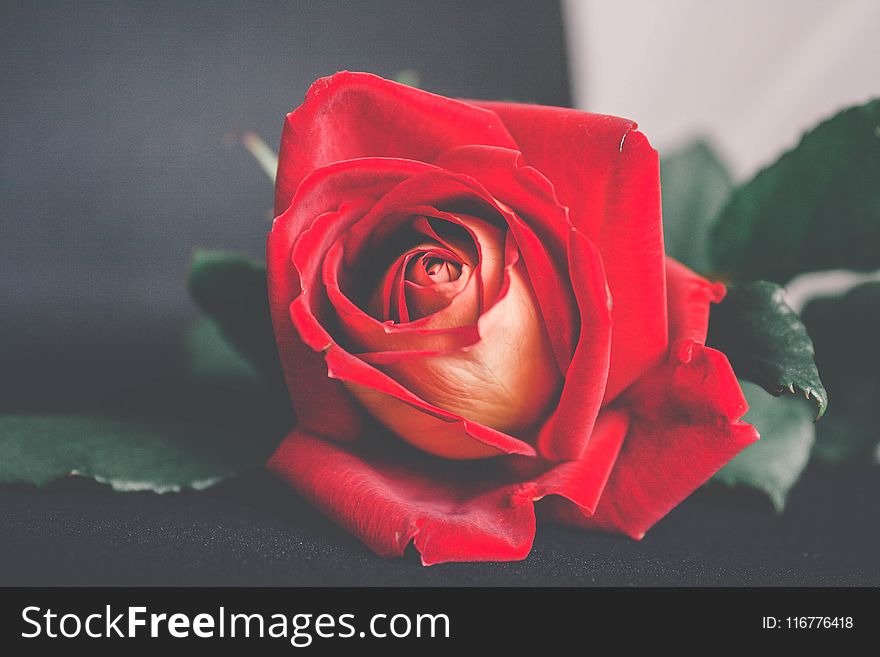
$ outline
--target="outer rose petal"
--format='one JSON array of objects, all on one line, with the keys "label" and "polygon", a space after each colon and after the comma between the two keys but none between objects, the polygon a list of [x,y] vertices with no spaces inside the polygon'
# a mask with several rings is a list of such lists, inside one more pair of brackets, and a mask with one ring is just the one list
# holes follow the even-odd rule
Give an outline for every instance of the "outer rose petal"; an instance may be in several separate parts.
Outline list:
[{"label": "outer rose petal", "polygon": [[331,518],[360,539],[381,556],[401,556],[411,540],[420,553],[423,565],[454,561],[506,561],[523,559],[530,551],[535,532],[535,518],[533,504],[522,497],[511,498],[517,486],[504,480],[508,476],[493,463],[482,462],[472,468],[460,463],[444,464],[396,446],[391,450],[379,445],[367,446],[364,440],[357,449],[335,444],[301,431],[294,431],[285,440],[270,460],[268,466]]},{"label": "outer rose petal", "polygon": [[671,339],[676,341],[689,340],[702,345],[706,340],[709,320],[710,304],[720,302],[726,294],[725,286],[721,283],[708,281],[672,258],[666,258],[666,265],[668,293],[668,317]]},{"label": "outer rose petal", "polygon": [[671,259],[668,263],[670,332],[674,340],[668,357],[637,382],[616,405],[630,414],[632,425],[594,515],[560,499],[548,500],[544,509],[550,517],[577,525],[621,532],[639,540],[652,526],[744,448],[759,438],[754,427],[739,420],[748,409],[738,382],[725,355],[704,346],[709,304],[723,297],[723,286],[708,282]]},{"label": "outer rose petal", "polygon": [[538,447],[543,456],[556,460],[574,460],[582,458],[591,439],[603,397],[609,372],[610,347],[613,333],[607,285],[600,257],[593,244],[578,232],[572,229],[569,238],[569,269],[578,279],[574,284],[578,308],[581,314],[581,333],[557,407],[538,435]]},{"label": "outer rose petal", "polygon": [[605,401],[610,402],[650,367],[666,351],[667,333],[658,157],[645,136],[636,130],[637,124],[630,120],[567,109],[520,104],[476,101],[476,105],[492,110],[500,117],[516,141],[528,165],[538,170],[552,182],[560,202],[569,207],[571,222],[596,244],[602,256],[613,301],[612,315],[614,324],[609,375]]},{"label": "outer rose petal", "polygon": [[467,103],[432,94],[365,73],[342,72],[317,80],[310,88],[302,105],[288,116],[283,129],[277,176],[275,214],[279,214],[287,208],[300,183],[310,172],[333,162],[368,157],[389,157],[430,162],[442,151],[465,144],[484,144],[515,148],[515,143],[497,116],[491,112]]},{"label": "outer rose petal", "polygon": [[746,411],[747,406],[726,357],[720,352],[695,344],[689,361],[683,361],[675,356],[642,379],[631,394],[627,393],[625,405],[633,408],[633,423],[594,515],[588,518],[575,508],[558,505],[551,509],[551,515],[574,524],[624,533],[636,539],[642,538],[647,530],[693,492],[739,452],[758,438],[755,428],[738,420]]},{"label": "outer rose petal", "polygon": [[541,463],[533,459],[510,458],[511,466],[530,480],[525,483],[518,493],[533,500],[538,500],[551,495],[558,495],[573,502],[587,514],[594,511],[603,492],[630,424],[628,413],[614,409],[605,409],[598,417],[589,441],[580,459],[558,463],[536,476],[534,472],[546,467],[546,463]]}]

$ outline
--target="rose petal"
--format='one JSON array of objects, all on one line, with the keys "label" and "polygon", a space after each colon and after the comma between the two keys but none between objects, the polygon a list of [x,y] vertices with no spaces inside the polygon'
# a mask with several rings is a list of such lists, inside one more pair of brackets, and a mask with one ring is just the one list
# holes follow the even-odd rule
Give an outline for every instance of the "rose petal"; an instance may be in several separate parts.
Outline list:
[{"label": "rose petal", "polygon": [[471,277],[468,271],[464,276],[459,279],[430,286],[421,286],[405,280],[403,285],[406,304],[408,311],[414,319],[420,319],[437,313],[450,306],[455,297],[459,295]]},{"label": "rose petal", "polygon": [[499,208],[513,231],[535,287],[560,368],[564,373],[568,369],[577,340],[578,323],[574,313],[575,301],[571,296],[569,279],[576,284],[580,279],[568,271],[568,238],[571,225],[568,219],[568,209],[558,202],[552,184],[536,170],[525,165],[521,153],[508,149],[486,146],[468,145],[445,152],[435,161],[437,165],[471,177],[487,190],[492,200]]},{"label": "rose petal", "polygon": [[[381,251],[384,245],[393,240],[393,234],[401,232],[401,227],[412,223],[412,228],[455,251],[463,261],[471,264],[482,289],[481,307],[484,309],[496,299],[502,280],[494,274],[502,270],[500,250],[490,248],[495,243],[503,243],[502,230],[485,219],[474,216],[461,210],[461,206],[480,206],[491,215],[497,212],[484,191],[443,170],[433,167],[402,182],[378,201],[371,211],[353,226],[345,241],[345,265],[350,268],[355,268],[359,260]],[[440,235],[437,231],[447,224],[460,227],[470,238],[467,244],[450,234]],[[412,215],[425,215],[413,220]],[[498,217],[499,224],[503,224],[502,218]]]},{"label": "rose petal", "polygon": [[707,334],[711,304],[720,302],[726,294],[725,286],[719,282],[712,282],[702,277],[672,258],[666,258],[667,296],[670,341],[692,341],[699,344],[705,344]]},{"label": "rose petal", "polygon": [[538,436],[538,448],[543,457],[553,460],[569,460],[580,459],[592,438],[594,424],[601,408],[609,374],[612,336],[611,300],[609,296],[602,261],[595,246],[577,230],[570,229],[568,261],[581,318],[580,335],[558,406]]},{"label": "rose petal", "polygon": [[412,258],[417,257],[416,253],[404,253],[390,268],[381,286],[376,289],[381,296],[368,304],[369,314],[382,321],[408,322],[410,318],[404,290],[406,271]]},{"label": "rose petal", "polygon": [[640,381],[622,402],[633,414],[632,425],[594,515],[590,518],[574,507],[552,509],[557,519],[584,526],[625,533],[635,539],[641,539],[647,530],[700,486],[744,448],[759,438],[757,432],[751,425],[738,420],[748,410],[737,381],[724,354],[694,343],[690,361],[685,363],[676,358],[658,367]]},{"label": "rose petal", "polygon": [[461,214],[454,215],[440,211],[435,208],[426,207],[417,211],[421,216],[414,221],[414,228],[430,239],[435,241],[453,252],[461,262],[466,263],[472,268],[476,267],[483,259],[479,251],[480,235],[480,224],[487,223],[476,218]]},{"label": "rose petal", "polygon": [[504,481],[504,474],[491,463],[481,462],[468,467],[460,463],[444,464],[400,448],[390,450],[364,442],[357,448],[331,443],[297,429],[288,436],[267,465],[331,518],[360,539],[382,557],[400,556],[412,540],[425,565],[454,561],[506,561],[523,559],[530,551],[535,532],[534,506],[524,499],[518,505],[512,502],[511,493],[515,486]]},{"label": "rose petal", "polygon": [[535,531],[533,502],[546,497],[544,504],[562,495],[587,509],[593,509],[605,485],[627,426],[627,414],[613,410],[605,411],[596,426],[596,433],[583,459],[549,467],[532,458],[510,457],[505,461],[441,462],[386,442],[378,436],[354,446],[339,446],[300,430],[290,433],[267,465],[326,514],[382,556],[401,556],[411,540],[427,565],[453,561],[486,561],[523,559],[529,552]]},{"label": "rose petal", "polygon": [[477,143],[514,148],[515,144],[499,118],[491,112],[467,103],[439,96],[364,73],[341,72],[318,80],[310,87],[302,106],[287,116],[282,135],[277,176],[275,211],[277,216],[286,209],[300,184],[310,172],[332,163],[359,158],[387,157],[429,162],[441,152],[458,145]]},{"label": "rose petal", "polygon": [[436,167],[415,161],[384,158],[368,158],[334,163],[313,171],[303,180],[293,201],[275,218],[270,236],[289,240],[291,247],[297,237],[309,228],[318,216],[327,212],[337,211],[341,205],[354,199],[372,199],[375,203],[401,182],[415,175],[429,171],[437,171]]},{"label": "rose petal", "polygon": [[551,517],[570,523],[624,533],[639,540],[649,528],[701,485],[746,446],[758,439],[757,430],[740,420],[748,408],[739,385],[725,354],[703,346],[710,302],[718,298],[723,288],[704,280],[677,262],[668,261],[670,334],[674,340],[667,358],[639,380],[615,405],[631,415],[631,427],[594,515],[565,502],[548,504],[546,510]]},{"label": "rose petal", "polygon": [[[452,186],[455,195],[461,195],[460,184],[441,175],[441,180],[433,174],[425,187],[425,177],[417,176],[399,185],[375,205],[368,214],[351,227],[344,239],[345,253],[341,262],[339,253],[333,253],[334,262],[324,278],[328,285],[339,290],[328,290],[339,311],[352,317],[351,321],[345,320],[345,328],[356,335],[365,331],[376,333],[377,325],[368,318],[356,319],[357,315],[363,312],[356,303],[346,298],[335,278],[345,271],[349,277],[356,276],[357,269],[372,265],[386,242],[397,243],[401,238],[392,236],[409,228],[416,233],[437,241],[441,247],[449,249],[461,262],[469,265],[470,276],[448,288],[433,287],[422,292],[424,302],[432,295],[453,291],[466,293],[447,297],[453,303],[436,304],[434,312],[412,317],[407,310],[408,322],[392,325],[382,322],[385,333],[405,333],[439,329],[455,329],[461,331],[474,326],[481,312],[496,301],[504,281],[503,256],[504,235],[502,230],[486,221],[464,214],[452,214],[427,206],[407,206],[414,196],[437,194],[438,188]],[[393,263],[367,304],[368,308],[389,306],[385,295],[399,294],[390,278],[397,280],[402,272],[399,264]],[[395,349],[382,335],[357,335],[353,339],[364,349],[389,351]],[[412,286],[402,286],[407,295],[419,296]],[[390,215],[384,214],[391,208],[395,208]],[[462,235],[452,234],[453,228]],[[421,247],[409,245],[410,250]],[[380,344],[383,339],[390,344]]]},{"label": "rose petal", "polygon": [[294,243],[320,214],[337,210],[345,200],[364,198],[368,200],[379,198],[400,181],[426,168],[423,164],[408,161],[381,159],[341,163],[313,172],[298,189],[296,202],[276,219],[267,240],[267,280],[271,314],[280,359],[293,405],[301,427],[338,440],[352,440],[358,436],[365,420],[363,412],[341,383],[327,377],[325,362],[321,354],[304,342],[290,320],[291,302],[303,292],[300,278],[291,261]]},{"label": "rose petal", "polygon": [[436,406],[423,399],[372,365],[334,345],[324,352],[329,376],[345,382],[347,387],[373,415],[400,436],[427,452],[450,459],[470,459],[509,454],[536,455],[532,446],[512,436]]},{"label": "rose petal", "polygon": [[[587,445],[606,390],[612,337],[610,301],[601,256],[596,248],[585,235],[573,229],[567,217],[567,209],[560,206],[551,183],[535,169],[526,166],[520,153],[503,148],[480,146],[463,146],[442,154],[435,163],[461,173],[477,176],[494,198],[514,210],[517,218],[512,220],[528,227],[517,239],[544,257],[549,253],[562,265],[574,291],[581,320],[574,356],[569,356],[575,375],[568,377],[557,411],[542,429],[538,442],[542,456],[554,460],[578,459]],[[572,300],[559,296],[560,285],[555,275],[537,275],[537,291],[551,333],[572,329],[566,327],[577,322],[565,322],[566,310],[573,308]],[[533,269],[542,269],[537,257],[533,257]],[[567,335],[557,341],[570,341]]]},{"label": "rose petal", "polygon": [[[615,409],[604,409],[597,420],[590,439],[581,457],[577,460],[557,463],[535,477],[534,472],[542,468],[546,468],[546,464],[533,459],[509,457],[510,465],[526,479],[531,472],[531,480],[523,485],[518,494],[533,500],[540,500],[551,496],[559,496],[575,504],[588,514],[595,510],[615,463],[629,425],[629,417],[625,412]],[[552,499],[544,499],[547,504],[555,503]]]},{"label": "rose petal", "polygon": [[451,149],[443,153],[433,162],[436,166],[472,177],[485,187],[494,199],[515,210],[537,236],[554,261],[565,263],[569,222],[566,217],[566,209],[560,205],[551,182],[537,170],[527,165],[521,151],[485,145],[467,145]]},{"label": "rose petal", "polygon": [[[503,279],[492,274],[500,259],[490,247],[493,241],[489,223],[474,219],[466,214],[457,215],[447,211],[447,206],[454,210],[463,205],[497,214],[499,222],[516,220],[508,210],[501,209],[478,183],[466,177],[425,165],[426,169],[396,185],[378,200],[366,215],[353,222],[347,222],[343,232],[332,216],[316,221],[313,231],[322,232],[333,230],[340,236],[345,232],[345,265],[356,266],[356,254],[369,253],[392,234],[409,215],[399,208],[417,209],[419,203],[424,203],[448,221],[456,222],[469,231],[478,249],[481,261],[474,270],[478,277],[484,266],[488,268],[485,276],[480,276],[484,298],[483,311],[500,298],[499,285],[503,285]],[[449,314],[442,312],[405,324],[399,325],[379,322],[348,299],[329,281],[327,291],[355,345],[369,351],[440,351],[461,348],[477,342],[478,336],[473,321],[464,322],[471,313],[451,309]],[[533,243],[529,250],[534,262],[542,263],[537,276],[542,288],[557,297],[560,293],[559,278],[547,256],[540,251],[539,244]],[[526,226],[513,229],[523,241],[536,240]],[[302,248],[303,267],[320,257],[312,251]],[[569,303],[558,305],[560,315],[571,315]],[[425,342],[429,340],[451,343],[427,346]]]},{"label": "rose petal", "polygon": [[612,311],[614,327],[606,403],[610,402],[660,358],[667,347],[667,335],[658,156],[633,121],[567,109],[522,104],[474,101],[476,105],[494,111],[512,134],[527,163],[549,179],[560,202],[569,208],[571,222],[597,246],[602,256],[614,304]]},{"label": "rose petal", "polygon": [[[311,345],[316,351],[326,347],[328,322],[321,320],[323,292],[318,290],[320,266],[325,252],[344,232],[364,220],[364,214],[373,213],[382,206],[381,201],[404,180],[425,172],[436,174],[439,170],[430,165],[400,160],[380,159],[336,163],[313,172],[303,183],[288,210],[277,218],[269,239],[274,241],[295,240],[293,260],[300,274],[310,272],[301,278],[293,271],[299,285],[288,285],[282,289],[292,297],[304,290],[309,300],[295,315],[300,335],[312,337]],[[380,323],[352,306],[352,313],[364,315],[360,320],[363,330],[369,330],[388,341],[383,349],[424,349],[423,342],[429,339],[442,343],[429,348],[435,350],[457,348],[471,344],[479,338],[474,323],[439,331],[415,322],[403,328]],[[284,264],[274,260],[269,280],[291,278],[290,274],[282,271]],[[460,183],[437,178],[434,174],[430,181],[443,187],[445,181],[453,186],[455,194],[460,194]],[[338,208],[356,208],[343,214]]]}]

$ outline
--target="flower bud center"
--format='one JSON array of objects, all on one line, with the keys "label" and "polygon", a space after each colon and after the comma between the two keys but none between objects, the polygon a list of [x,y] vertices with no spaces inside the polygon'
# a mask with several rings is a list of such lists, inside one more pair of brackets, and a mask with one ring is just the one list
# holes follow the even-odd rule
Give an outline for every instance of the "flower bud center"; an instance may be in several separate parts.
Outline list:
[{"label": "flower bud center", "polygon": [[429,288],[433,286],[453,282],[459,280],[463,274],[464,263],[459,260],[449,249],[428,247],[422,247],[413,253],[406,270],[406,280],[423,288]]},{"label": "flower bud center", "polygon": [[460,277],[462,269],[461,264],[446,259],[435,255],[425,254],[421,259],[421,263],[424,269],[425,273],[429,276],[431,281],[435,283],[443,283],[456,280]]}]

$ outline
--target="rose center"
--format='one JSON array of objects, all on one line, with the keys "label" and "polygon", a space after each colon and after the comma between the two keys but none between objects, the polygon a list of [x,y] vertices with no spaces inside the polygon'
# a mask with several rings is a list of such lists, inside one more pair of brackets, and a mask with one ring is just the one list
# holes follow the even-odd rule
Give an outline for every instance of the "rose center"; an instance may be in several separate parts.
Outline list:
[{"label": "rose center", "polygon": [[424,269],[425,273],[429,276],[431,281],[435,283],[443,283],[457,280],[461,275],[462,268],[461,264],[433,255],[425,254],[421,259],[421,264]]},{"label": "rose center", "polygon": [[407,267],[405,276],[406,280],[421,287],[428,287],[456,281],[462,276],[464,264],[460,261],[449,251],[445,249],[431,249],[421,250],[414,253]]}]

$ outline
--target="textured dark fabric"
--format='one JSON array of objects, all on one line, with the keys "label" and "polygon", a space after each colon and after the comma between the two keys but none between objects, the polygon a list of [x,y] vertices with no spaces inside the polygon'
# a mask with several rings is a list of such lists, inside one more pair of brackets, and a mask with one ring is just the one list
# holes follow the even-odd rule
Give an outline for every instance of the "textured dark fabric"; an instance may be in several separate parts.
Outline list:
[{"label": "textured dark fabric", "polygon": [[780,517],[765,508],[703,494],[688,500],[654,528],[642,542],[559,527],[540,526],[533,553],[523,562],[496,564],[450,564],[423,568],[414,553],[397,560],[381,560],[267,474],[256,474],[206,492],[163,495],[148,493],[114,493],[107,488],[87,481],[62,481],[45,490],[0,486],[0,584],[341,585],[880,585],[880,527],[875,504],[865,503],[880,498],[880,471],[875,467],[812,469],[794,489],[790,506]]}]

